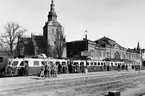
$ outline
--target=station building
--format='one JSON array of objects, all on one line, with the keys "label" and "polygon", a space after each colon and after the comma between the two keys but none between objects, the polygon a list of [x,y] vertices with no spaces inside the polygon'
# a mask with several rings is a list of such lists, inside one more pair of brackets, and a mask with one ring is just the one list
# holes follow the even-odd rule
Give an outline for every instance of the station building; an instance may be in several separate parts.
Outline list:
[{"label": "station building", "polygon": [[138,42],[137,48],[132,49],[123,47],[120,45],[115,41],[107,37],[103,37],[99,39],[94,41],[86,39],[86,38],[82,40],[73,41],[69,42],[67,42],[67,57],[70,58],[75,58],[88,59],[97,60],[114,61],[122,61],[128,64],[132,64],[139,65],[141,64],[141,59],[139,43]]}]

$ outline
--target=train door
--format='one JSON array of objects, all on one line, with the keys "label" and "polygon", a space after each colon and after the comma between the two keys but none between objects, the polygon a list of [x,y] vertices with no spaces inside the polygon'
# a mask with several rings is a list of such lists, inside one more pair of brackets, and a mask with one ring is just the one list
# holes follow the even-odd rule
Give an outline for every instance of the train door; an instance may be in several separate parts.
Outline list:
[{"label": "train door", "polygon": [[83,73],[85,72],[85,66],[84,61],[80,61],[80,72]]},{"label": "train door", "polygon": [[110,62],[108,61],[106,61],[106,67],[107,71],[110,71]]},{"label": "train door", "polygon": [[94,72],[95,68],[94,67],[93,61],[89,61],[88,73],[89,72]]},{"label": "train door", "polygon": [[35,59],[33,60],[32,60],[28,63],[30,63],[29,70],[29,74],[32,75],[37,75],[41,70],[41,64],[40,60]]},{"label": "train door", "polygon": [[59,61],[56,61],[57,71],[57,72],[59,75],[62,71],[61,72],[62,68],[62,67]]},{"label": "train door", "polygon": [[24,76],[25,70],[24,66],[25,68],[24,64],[24,61],[21,61],[20,64],[17,69],[18,69],[17,74],[17,75],[22,76]]},{"label": "train door", "polygon": [[65,61],[62,61],[62,73],[67,73],[67,66]]}]

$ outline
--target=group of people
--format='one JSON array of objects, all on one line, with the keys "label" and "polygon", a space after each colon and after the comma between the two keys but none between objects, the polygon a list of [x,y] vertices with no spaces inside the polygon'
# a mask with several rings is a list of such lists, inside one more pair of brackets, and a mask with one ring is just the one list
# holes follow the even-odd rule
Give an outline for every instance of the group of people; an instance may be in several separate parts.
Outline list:
[{"label": "group of people", "polygon": [[7,65],[5,68],[5,72],[4,70],[5,75],[14,76],[16,75],[21,76],[28,76],[28,62],[26,61],[21,62],[22,66],[19,68],[18,68],[15,66],[11,66]]},{"label": "group of people", "polygon": [[40,73],[40,75],[39,73],[40,77],[57,77],[57,72],[58,68],[56,67],[58,67],[55,63],[51,62],[43,62]]},{"label": "group of people", "polygon": [[118,64],[118,71],[125,70],[127,71],[128,69],[128,65],[126,64],[127,65],[122,65]]},{"label": "group of people", "polygon": [[134,67],[135,71],[140,71],[141,69],[140,70],[140,65],[135,65]]},{"label": "group of people", "polygon": [[86,66],[83,65],[85,64],[80,64],[80,65],[76,63],[76,64],[71,62],[67,62],[67,64],[58,64],[58,74],[69,73],[85,73],[86,71],[85,72]]},{"label": "group of people", "polygon": [[75,64],[71,64],[73,63],[69,62],[66,64],[59,64],[48,61],[49,62],[43,62],[40,73],[39,74],[40,77],[57,77],[57,74],[70,73],[86,73],[86,69],[85,71],[86,67],[82,64],[81,65]]},{"label": "group of people", "polygon": [[77,64],[72,64],[71,61],[68,65],[68,72],[71,73],[85,73],[86,71],[85,72],[86,66],[83,65],[85,64],[79,64],[81,65]]}]

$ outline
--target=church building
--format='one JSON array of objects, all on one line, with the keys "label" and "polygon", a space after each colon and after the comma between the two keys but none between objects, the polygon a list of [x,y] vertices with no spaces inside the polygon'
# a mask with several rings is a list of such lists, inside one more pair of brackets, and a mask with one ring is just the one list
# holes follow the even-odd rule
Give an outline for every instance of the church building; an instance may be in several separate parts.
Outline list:
[{"label": "church building", "polygon": [[45,24],[43,28],[43,36],[35,35],[31,35],[31,37],[23,37],[19,38],[18,43],[17,49],[15,53],[17,54],[15,55],[35,56],[42,53],[46,54],[49,57],[58,58],[62,58],[64,57],[65,59],[66,55],[66,45],[65,40],[64,29],[62,25],[57,21],[57,15],[55,11],[55,7],[54,2],[53,0],[51,1],[50,10],[48,14],[48,20]]},{"label": "church building", "polygon": [[48,20],[45,24],[45,26],[43,28],[43,34],[45,41],[46,46],[44,50],[45,50],[46,55],[52,57],[62,57],[63,54],[65,54],[65,42],[64,29],[61,25],[57,20],[57,15],[55,11],[54,5],[54,1],[52,0],[50,7],[50,10],[48,16]]}]

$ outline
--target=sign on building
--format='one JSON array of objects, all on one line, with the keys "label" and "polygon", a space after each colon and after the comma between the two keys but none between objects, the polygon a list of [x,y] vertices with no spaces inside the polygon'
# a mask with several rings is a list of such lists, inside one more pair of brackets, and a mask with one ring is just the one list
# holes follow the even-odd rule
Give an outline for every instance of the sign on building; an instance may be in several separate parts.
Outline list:
[{"label": "sign on building", "polygon": [[81,54],[81,56],[91,56],[91,52],[87,51],[82,51]]}]

